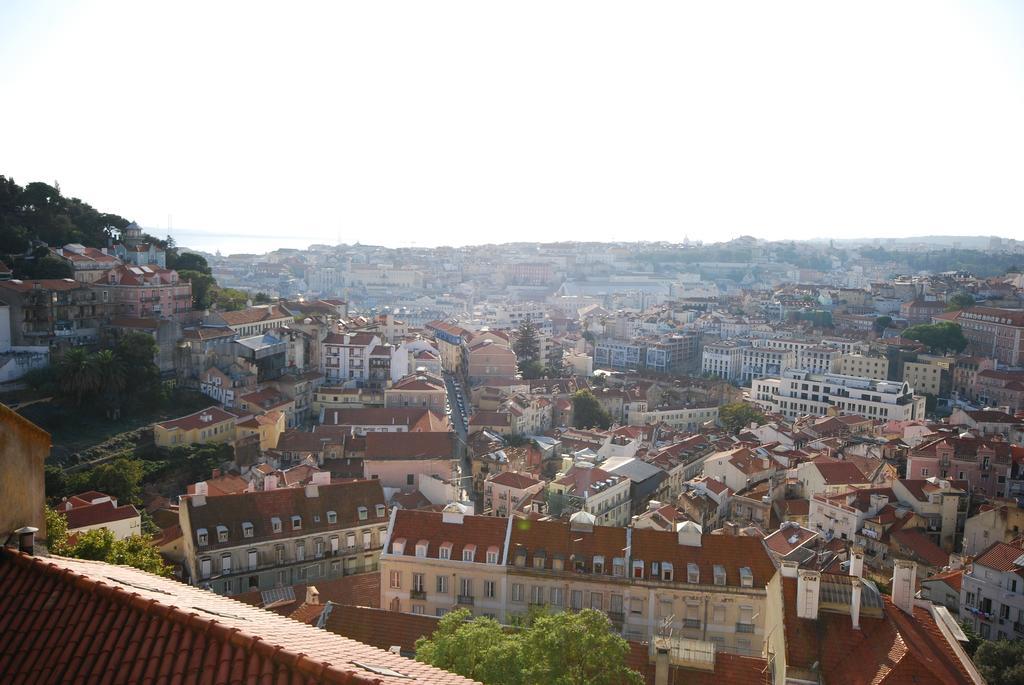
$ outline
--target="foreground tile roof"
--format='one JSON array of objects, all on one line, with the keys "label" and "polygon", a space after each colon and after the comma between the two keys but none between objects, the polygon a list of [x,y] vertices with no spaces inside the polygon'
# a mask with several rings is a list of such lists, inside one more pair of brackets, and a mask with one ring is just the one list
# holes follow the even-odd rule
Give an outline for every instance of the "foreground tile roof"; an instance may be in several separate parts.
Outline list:
[{"label": "foreground tile roof", "polygon": [[405,685],[411,683],[461,684],[473,681],[197,588],[131,568],[98,562],[56,557],[44,559],[6,550],[0,552],[0,669],[6,682],[56,683],[73,682],[188,683],[324,683],[382,685]]},{"label": "foreground tile roof", "polygon": [[400,646],[402,653],[414,653],[417,638],[431,636],[438,626],[439,618],[432,616],[404,613],[362,606],[342,605],[332,603],[325,606],[319,625],[328,631],[382,649],[389,649],[393,646]]}]

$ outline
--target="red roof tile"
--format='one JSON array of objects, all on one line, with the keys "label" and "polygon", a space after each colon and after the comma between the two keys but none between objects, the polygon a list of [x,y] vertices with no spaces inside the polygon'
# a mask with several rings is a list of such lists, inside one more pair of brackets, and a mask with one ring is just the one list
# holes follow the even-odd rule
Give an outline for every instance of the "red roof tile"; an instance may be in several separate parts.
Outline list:
[{"label": "red roof tile", "polygon": [[649,568],[652,562],[672,562],[675,578],[680,581],[686,580],[687,567],[688,563],[696,563],[700,572],[700,583],[712,585],[715,565],[722,566],[726,573],[726,586],[741,587],[740,568],[750,567],[753,577],[753,588],[763,588],[775,576],[776,568],[760,537],[747,536],[715,535],[702,535],[700,547],[679,544],[676,532],[645,529],[639,529],[632,532],[632,559],[644,560]]},{"label": "red roof tile", "polygon": [[[314,628],[213,593],[127,567],[77,559],[35,558],[5,550],[0,551],[0,667],[6,682],[59,683],[69,682],[255,683],[309,684],[320,683],[398,685],[409,683],[470,683],[465,678]],[[407,677],[386,676],[365,668],[369,665],[391,669]]]},{"label": "red roof tile", "polygon": [[124,505],[117,507],[110,501],[100,503],[78,506],[63,512],[66,517],[69,531],[86,527],[106,524],[141,516],[139,512],[133,505]]},{"label": "red roof tile", "polygon": [[448,432],[390,433],[372,432],[365,435],[366,445],[365,456],[366,460],[405,459],[453,459],[454,451],[453,433]]},{"label": "red roof tile", "polygon": [[1023,567],[1014,562],[1024,554],[1024,538],[1019,538],[1011,542],[997,542],[982,551],[975,560],[975,564],[987,567],[1000,572],[1011,572],[1018,571]]},{"label": "red roof tile", "polygon": [[441,512],[399,509],[396,513],[391,541],[393,548],[385,551],[394,555],[394,542],[405,540],[403,556],[415,556],[417,542],[424,541],[428,542],[427,557],[438,558],[439,547],[446,542],[452,545],[450,559],[462,560],[462,549],[468,545],[475,545],[477,562],[485,562],[487,549],[496,546],[500,564],[509,519],[496,517],[464,515],[461,523],[445,522]]},{"label": "red roof tile", "polygon": [[381,609],[331,603],[326,609],[323,626],[328,631],[382,649],[389,649],[393,646],[399,646],[403,654],[414,654],[416,640],[422,637],[429,637],[436,630],[439,618],[431,616],[397,612]]}]

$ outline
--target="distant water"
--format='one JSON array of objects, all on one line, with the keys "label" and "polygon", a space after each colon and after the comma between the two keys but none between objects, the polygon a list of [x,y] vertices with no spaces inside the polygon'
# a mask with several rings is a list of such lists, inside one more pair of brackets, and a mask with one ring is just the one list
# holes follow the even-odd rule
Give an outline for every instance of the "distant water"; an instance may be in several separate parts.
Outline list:
[{"label": "distant water", "polygon": [[[332,244],[336,241],[325,241],[322,236],[285,234],[274,236],[243,234],[218,233],[190,230],[172,230],[171,234],[178,246],[210,253],[219,252],[223,255],[242,253],[262,254],[281,248],[304,249],[313,244]],[[166,236],[167,230],[147,229],[152,235]]]}]

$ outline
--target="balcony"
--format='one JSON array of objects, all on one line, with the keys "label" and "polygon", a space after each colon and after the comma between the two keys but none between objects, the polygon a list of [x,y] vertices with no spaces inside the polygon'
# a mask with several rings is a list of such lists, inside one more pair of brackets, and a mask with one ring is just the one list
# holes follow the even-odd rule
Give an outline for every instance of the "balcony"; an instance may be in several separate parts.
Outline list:
[{"label": "balcony", "polygon": [[736,633],[755,633],[755,625],[751,623],[747,623],[738,622],[736,625]]},{"label": "balcony", "polygon": [[474,606],[474,597],[471,595],[461,595],[461,594],[457,596],[457,604],[467,606]]},{"label": "balcony", "polygon": [[684,619],[683,624],[683,628],[698,628],[699,630],[701,624],[700,619]]},{"label": "balcony", "polygon": [[609,610],[607,614],[610,620],[614,623],[618,623],[620,624],[624,622],[624,612],[620,610],[621,611],[615,611]]},{"label": "balcony", "polygon": [[413,600],[426,600],[426,594],[425,590],[418,590],[414,589],[410,590],[409,597]]}]

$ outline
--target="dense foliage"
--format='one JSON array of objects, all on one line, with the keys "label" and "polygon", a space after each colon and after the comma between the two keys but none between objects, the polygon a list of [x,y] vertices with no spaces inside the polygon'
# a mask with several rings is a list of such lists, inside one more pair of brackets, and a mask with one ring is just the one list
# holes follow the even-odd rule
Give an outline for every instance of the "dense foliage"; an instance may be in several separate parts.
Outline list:
[{"label": "dense foliage", "polygon": [[958,353],[963,351],[968,343],[960,325],[949,321],[944,321],[936,324],[921,324],[909,327],[903,331],[902,337],[920,342],[929,348],[930,352],[940,354],[951,352]]},{"label": "dense foliage", "polygon": [[601,612],[586,609],[580,612],[534,613],[522,630],[508,631],[493,619],[484,617],[472,619],[469,610],[458,610],[443,617],[433,635],[419,639],[416,644],[416,656],[418,660],[490,685],[524,685],[534,683],[547,683],[557,685],[600,685],[641,684],[643,677],[625,665],[630,646],[622,637],[612,632],[608,618]]},{"label": "dense foliage", "polygon": [[80,347],[71,348],[64,353],[51,371],[39,371],[28,379],[29,385],[44,385],[49,381],[53,385],[49,389],[59,401],[77,408],[113,416],[122,412],[152,406],[160,401],[162,391],[159,370],[154,361],[157,353],[156,343],[152,336],[132,331],[119,339],[114,349],[106,349],[91,353]]},{"label": "dense foliage", "polygon": [[130,566],[162,576],[172,576],[173,569],[164,562],[158,551],[152,544],[150,538],[139,535],[133,535],[120,540],[115,540],[114,535],[110,530],[103,528],[90,530],[80,534],[73,541],[69,539],[66,515],[48,507],[45,511],[47,526],[47,547],[50,552],[58,555]]},{"label": "dense foliage", "polygon": [[719,423],[730,432],[737,433],[747,427],[752,423],[763,424],[767,418],[753,405],[743,402],[735,402],[723,405],[719,409]]},{"label": "dense foliage", "polygon": [[1024,685],[1024,641],[1015,641],[1001,640],[999,641],[984,641],[978,646],[973,658],[980,673],[988,685]]},{"label": "dense foliage", "polygon": [[573,423],[576,428],[596,428],[606,429],[612,424],[612,418],[609,412],[603,407],[589,390],[579,390],[572,396],[573,410]]}]

